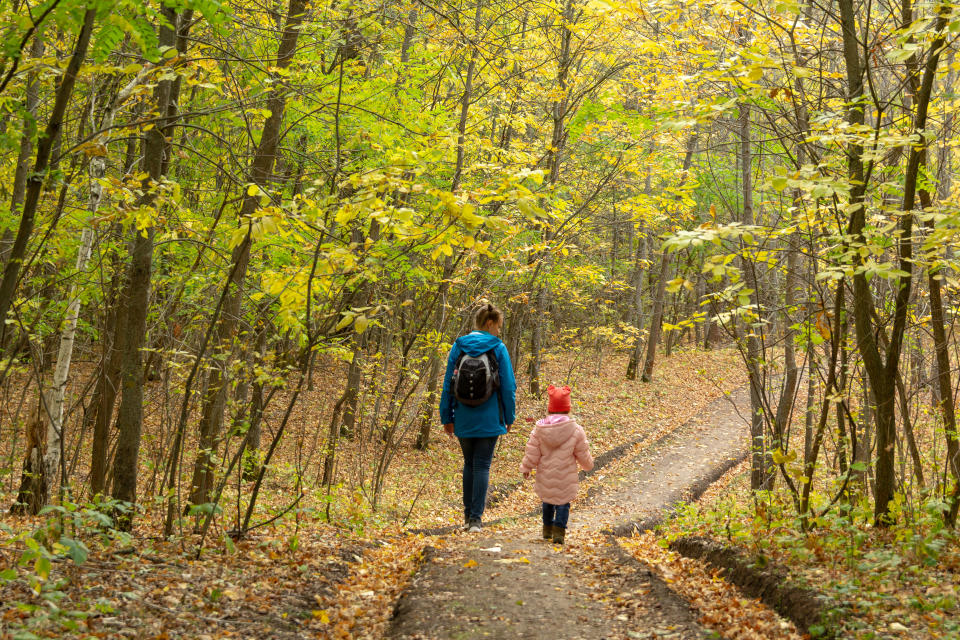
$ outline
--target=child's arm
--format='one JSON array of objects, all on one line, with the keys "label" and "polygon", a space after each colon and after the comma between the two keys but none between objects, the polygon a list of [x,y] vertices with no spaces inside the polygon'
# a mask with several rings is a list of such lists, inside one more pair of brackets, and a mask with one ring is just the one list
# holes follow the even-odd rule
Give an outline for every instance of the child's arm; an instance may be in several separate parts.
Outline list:
[{"label": "child's arm", "polygon": [[578,424],[577,441],[574,450],[574,455],[581,468],[586,471],[593,469],[594,465],[594,461],[592,457],[584,430]]},{"label": "child's arm", "polygon": [[524,475],[528,479],[530,471],[536,468],[540,460],[541,454],[538,435],[535,428],[530,435],[525,447],[525,453],[520,465],[520,470]]}]

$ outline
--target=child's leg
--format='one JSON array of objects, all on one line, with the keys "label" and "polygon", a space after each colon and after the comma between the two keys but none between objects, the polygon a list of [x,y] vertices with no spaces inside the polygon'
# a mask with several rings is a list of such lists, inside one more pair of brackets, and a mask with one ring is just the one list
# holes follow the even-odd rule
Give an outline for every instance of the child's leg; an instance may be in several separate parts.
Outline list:
[{"label": "child's leg", "polygon": [[555,515],[556,506],[545,502],[542,503],[543,538],[549,540],[552,536],[553,525],[552,525]]},{"label": "child's leg", "polygon": [[542,520],[544,525],[552,525],[554,520],[556,507],[557,506],[544,502],[542,504]]},{"label": "child's leg", "polygon": [[554,507],[553,525],[565,529],[567,526],[570,510],[570,502],[562,505],[558,505]]},{"label": "child's leg", "polygon": [[554,517],[552,531],[552,542],[563,545],[565,537],[565,530],[568,522],[570,507],[570,502],[563,505],[558,505],[554,507]]}]

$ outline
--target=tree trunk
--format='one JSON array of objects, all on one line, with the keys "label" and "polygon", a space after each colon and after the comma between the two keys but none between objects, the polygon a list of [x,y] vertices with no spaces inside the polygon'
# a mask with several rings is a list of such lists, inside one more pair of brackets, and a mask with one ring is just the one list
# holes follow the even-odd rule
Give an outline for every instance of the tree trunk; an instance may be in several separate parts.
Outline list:
[{"label": "tree trunk", "polygon": [[[662,327],[666,290],[666,284],[672,277],[672,263],[669,252],[664,249],[661,255],[659,277],[653,301],[643,370],[641,378],[642,382],[652,382],[656,355],[662,333]],[[693,133],[688,139],[682,167],[684,176],[681,181],[679,187],[685,183],[696,147],[698,138],[697,134]]]},{"label": "tree trunk", "polygon": [[[63,442],[63,410],[64,398],[72,360],[73,348],[80,309],[80,283],[76,282],[71,286],[68,306],[61,334],[58,353],[51,386],[41,401],[46,424],[45,452],[43,456],[43,472],[37,480],[45,485],[43,493],[49,501],[51,495],[50,488],[52,483],[57,481],[60,471]],[[101,146],[91,158],[88,167],[90,190],[87,209],[91,223],[96,216],[103,196],[103,187],[101,183],[106,171],[106,138],[102,135],[93,139],[92,144]],[[76,278],[82,278],[87,268],[96,235],[92,227],[83,228],[75,266]],[[112,129],[115,113],[147,73],[145,68],[124,88],[106,111],[99,130],[106,131]],[[90,100],[90,118],[92,123],[96,108],[96,95]]]},{"label": "tree trunk", "polygon": [[[626,374],[627,380],[635,380],[643,347],[642,330],[644,318],[644,276],[646,272],[642,267],[647,262],[647,239],[645,234],[638,234],[635,258],[634,276],[635,284],[633,307],[635,318],[636,335],[629,359]],[[647,177],[647,185],[649,188],[649,171]]]},{"label": "tree trunk", "polygon": [[[756,327],[747,325],[744,329],[746,335],[747,366],[749,378],[751,405],[750,433],[751,441],[751,489],[758,490],[765,488],[770,481],[768,469],[768,444],[765,436],[763,410],[763,380],[760,344]],[[752,158],[750,124],[750,107],[745,101],[739,104],[740,144],[740,158],[742,201],[741,223],[746,226],[754,225],[752,174]],[[752,313],[757,318],[749,324],[759,323],[760,318],[758,285],[753,261],[742,255],[740,264],[748,290]]]},{"label": "tree trunk", "polygon": [[0,284],[0,354],[6,339],[7,316],[19,279],[28,243],[33,231],[40,196],[50,162],[52,148],[62,128],[65,112],[73,91],[80,68],[86,56],[97,12],[95,8],[86,9],[80,31],[77,37],[73,54],[60,80],[51,114],[44,134],[38,139],[36,156],[33,169],[27,180],[19,227],[8,257]]},{"label": "tree trunk", "polygon": [[666,284],[672,277],[672,254],[664,248],[661,254],[660,266],[657,284],[652,304],[650,324],[646,346],[646,353],[641,378],[642,382],[652,382],[656,356],[662,333],[662,325],[666,294]]},{"label": "tree trunk", "polygon": [[[568,83],[572,62],[571,42],[573,34],[571,28],[574,22],[574,11],[573,0],[565,0],[560,18],[560,42],[556,83],[560,97],[551,104],[552,124],[551,141],[546,154],[545,165],[549,170],[547,180],[548,185],[556,185],[560,179],[562,162],[568,136],[565,124],[566,119],[569,115],[570,105],[568,90]],[[531,359],[528,367],[530,391],[535,396],[541,395],[540,376],[542,365],[542,349],[550,292],[545,284],[540,284],[537,290],[531,338]],[[553,234],[548,226],[543,233],[544,243],[550,243],[553,239]],[[541,255],[540,260],[544,266],[549,259],[549,255]]]},{"label": "tree trunk", "polygon": [[120,373],[124,348],[123,340],[126,336],[127,308],[124,303],[125,277],[119,266],[110,289],[114,292],[108,299],[115,298],[109,316],[105,324],[101,339],[104,343],[101,367],[92,404],[93,437],[92,441],[90,487],[91,495],[95,496],[105,492],[108,466],[108,453],[109,431],[112,420],[120,383]]},{"label": "tree trunk", "polygon": [[[30,160],[33,150],[33,138],[35,134],[35,122],[39,97],[37,74],[34,70],[27,73],[25,88],[23,128],[13,184],[10,209],[11,217],[15,218],[19,213],[23,204],[25,195],[28,175],[30,168]],[[0,239],[0,269],[6,265],[13,242],[13,233],[11,228],[5,228]],[[36,37],[33,42],[31,50],[31,57],[38,58],[43,55],[44,45],[44,38]],[[4,344],[0,343],[0,353]]]},{"label": "tree trunk", "polygon": [[[145,343],[149,293],[151,281],[155,229],[152,225],[135,231],[130,264],[124,290],[120,299],[127,309],[122,336],[118,336],[122,344],[120,377],[121,397],[116,424],[118,439],[112,470],[111,495],[118,501],[133,504],[137,499],[138,462],[142,428],[144,378],[143,373],[142,348]],[[167,138],[172,121],[166,119],[143,135],[143,155],[141,170],[145,175],[141,182],[142,195],[138,204],[144,208],[153,208],[156,198],[156,190],[163,177],[166,156],[170,151]],[[168,115],[171,103],[176,101],[174,81],[161,80],[153,95],[158,114]],[[174,46],[176,42],[177,14],[173,8],[164,8],[162,13],[168,25],[159,27],[158,39],[160,46]],[[128,511],[117,513],[118,527],[127,530],[131,529],[134,513],[132,506]]]},{"label": "tree trunk", "polygon": [[429,447],[431,435],[431,428],[434,421],[434,408],[437,403],[437,393],[439,382],[439,371],[440,357],[435,354],[431,358],[430,365],[428,369],[428,386],[424,398],[424,407],[421,412],[420,424],[414,446],[418,450],[425,450]]},{"label": "tree trunk", "polygon": [[277,153],[288,92],[281,89],[280,74],[288,68],[295,55],[307,0],[290,0],[284,30],[279,44],[275,69],[271,74],[278,88],[270,94],[265,108],[271,113],[264,124],[258,148],[249,169],[247,182],[258,188],[247,188],[238,217],[241,225],[248,225],[248,231],[244,239],[233,249],[231,276],[226,284],[227,293],[219,319],[215,339],[215,361],[221,363],[210,372],[199,429],[199,451],[195,464],[191,483],[190,504],[201,504],[207,502],[213,483],[214,461],[222,427],[228,387],[228,361],[241,311],[242,291],[250,259],[252,216],[260,206],[260,190],[267,191]]},{"label": "tree trunk", "polygon": [[43,452],[44,446],[43,439],[44,433],[42,415],[42,411],[38,410],[26,427],[26,450],[27,454],[23,464],[23,470],[17,496],[10,509],[11,513],[20,515],[31,514],[37,514],[47,502],[48,497],[46,493],[47,487],[46,483],[40,481],[43,476]]},{"label": "tree trunk", "polygon": [[[876,422],[877,437],[876,486],[874,517],[878,527],[890,524],[890,503],[895,495],[896,486],[895,463],[896,429],[895,405],[896,385],[912,287],[913,259],[913,217],[921,168],[925,164],[927,139],[924,134],[931,94],[941,53],[945,42],[944,31],[949,10],[943,6],[933,29],[937,34],[930,46],[922,80],[917,84],[912,56],[908,64],[911,71],[909,81],[915,96],[915,111],[912,127],[915,144],[911,145],[904,177],[904,195],[898,227],[899,267],[905,274],[896,282],[897,290],[891,331],[885,358],[881,358],[873,336],[873,298],[864,274],[855,272],[855,316],[858,337],[865,366],[877,401]],[[841,15],[849,86],[862,95],[862,80],[859,76],[860,63],[852,0],[840,0]],[[854,239],[862,238],[865,221],[865,211],[861,205],[851,215],[848,231]],[[863,179],[862,146],[851,154],[851,177]],[[852,124],[863,124],[863,107],[858,104],[850,108],[848,120]],[[862,184],[857,184],[851,192],[851,201],[857,205],[862,201]],[[912,22],[910,5],[905,3],[903,19],[906,26]],[[858,77],[850,78],[855,70]]]}]

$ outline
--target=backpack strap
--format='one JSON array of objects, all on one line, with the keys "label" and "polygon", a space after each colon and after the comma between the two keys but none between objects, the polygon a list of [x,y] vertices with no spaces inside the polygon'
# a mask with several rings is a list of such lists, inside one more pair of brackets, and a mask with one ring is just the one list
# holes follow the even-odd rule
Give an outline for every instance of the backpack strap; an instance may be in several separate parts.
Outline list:
[{"label": "backpack strap", "polygon": [[[450,415],[455,419],[456,406],[457,404],[453,377],[451,375],[450,386],[450,390],[448,400],[450,411]],[[459,344],[459,338],[454,341],[452,348],[459,352],[454,361],[454,372],[459,366],[459,364],[463,357],[464,353]]]},{"label": "backpack strap", "polygon": [[502,382],[500,378],[500,363],[496,353],[496,346],[489,351],[489,352],[497,367],[497,387],[495,391],[497,401],[500,423],[506,426],[505,421],[505,410],[503,405],[502,390]]}]

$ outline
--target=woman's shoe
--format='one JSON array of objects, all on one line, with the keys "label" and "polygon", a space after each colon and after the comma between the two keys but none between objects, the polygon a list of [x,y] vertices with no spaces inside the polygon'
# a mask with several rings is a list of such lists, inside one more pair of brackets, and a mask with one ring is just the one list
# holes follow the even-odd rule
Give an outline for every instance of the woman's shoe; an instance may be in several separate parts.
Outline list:
[{"label": "woman's shoe", "polygon": [[552,543],[563,545],[565,536],[565,527],[553,526],[552,529]]},{"label": "woman's shoe", "polygon": [[554,526],[545,524],[543,526],[542,536],[544,540],[552,540],[553,535]]},{"label": "woman's shoe", "polygon": [[475,519],[468,522],[468,532],[473,533],[478,533],[482,531],[482,523],[480,519]]}]

